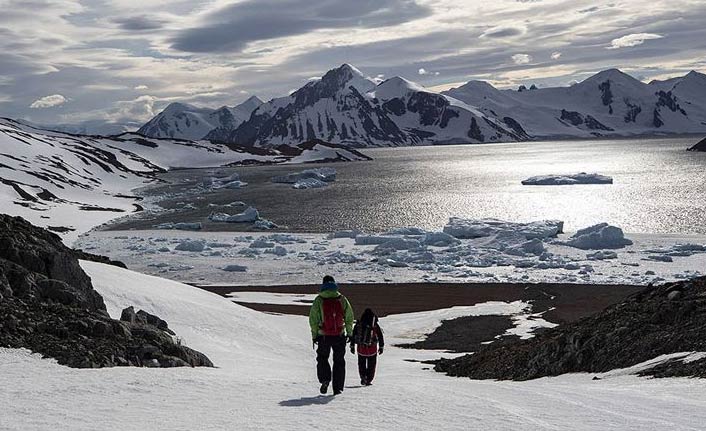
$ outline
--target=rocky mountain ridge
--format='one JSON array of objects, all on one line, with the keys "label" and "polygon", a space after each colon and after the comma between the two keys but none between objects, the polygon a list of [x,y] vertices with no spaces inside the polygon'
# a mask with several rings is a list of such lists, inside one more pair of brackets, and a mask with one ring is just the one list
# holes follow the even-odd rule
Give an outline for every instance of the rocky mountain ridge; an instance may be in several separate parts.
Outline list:
[{"label": "rocky mountain ridge", "polygon": [[[540,88],[523,86],[518,90],[500,90],[483,81],[473,81],[440,93],[400,77],[393,77],[381,82],[367,77],[353,66],[345,64],[329,71],[317,80],[310,81],[288,96],[275,98],[254,108],[250,116],[235,127],[219,127],[204,135],[206,139],[237,145],[273,148],[283,144],[291,145],[313,139],[320,139],[350,147],[397,146],[436,144],[480,143],[530,140],[682,134],[706,132],[706,75],[693,71],[684,76],[662,81],[642,82],[616,69],[605,70],[569,87]],[[182,133],[178,127],[167,132],[176,137]],[[141,131],[149,135],[152,131],[143,127]],[[166,114],[169,108],[148,123]]]}]

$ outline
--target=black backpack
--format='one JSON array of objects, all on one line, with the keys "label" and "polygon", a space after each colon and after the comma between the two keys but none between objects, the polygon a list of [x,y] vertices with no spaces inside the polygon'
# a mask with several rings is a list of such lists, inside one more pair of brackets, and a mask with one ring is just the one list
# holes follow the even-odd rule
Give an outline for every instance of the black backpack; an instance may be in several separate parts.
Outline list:
[{"label": "black backpack", "polygon": [[358,327],[358,330],[355,335],[354,338],[355,343],[360,345],[371,346],[376,342],[375,328],[377,321],[377,317],[373,321],[372,325],[365,325],[361,322]]}]

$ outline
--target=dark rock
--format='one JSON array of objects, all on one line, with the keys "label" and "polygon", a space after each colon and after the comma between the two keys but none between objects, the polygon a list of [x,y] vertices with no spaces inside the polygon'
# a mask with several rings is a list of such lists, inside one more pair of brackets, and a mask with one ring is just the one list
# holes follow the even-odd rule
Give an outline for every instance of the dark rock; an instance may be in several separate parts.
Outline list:
[{"label": "dark rock", "polygon": [[699,142],[693,146],[688,149],[688,151],[697,151],[706,152],[706,137]]},{"label": "dark rock", "polygon": [[[706,277],[689,281],[649,287],[629,297],[625,301],[609,307],[601,312],[572,323],[546,330],[532,339],[496,345],[485,345],[475,354],[437,362],[435,369],[455,376],[465,376],[477,379],[524,380],[576,372],[600,373],[619,368],[626,368],[662,355],[681,352],[701,352],[706,350]],[[706,377],[706,359],[686,363],[675,360],[640,373],[659,377],[676,376],[691,376]]]},{"label": "dark rock", "polygon": [[34,226],[20,218],[0,214],[0,347],[25,348],[48,357],[55,358],[60,364],[82,368],[122,366],[213,366],[210,360],[202,354],[182,345],[173,339],[173,333],[164,320],[141,310],[137,314],[131,306],[122,312],[122,321],[110,319],[102,298],[93,288],[90,279],[79,266],[76,252],[67,248],[56,235]]}]

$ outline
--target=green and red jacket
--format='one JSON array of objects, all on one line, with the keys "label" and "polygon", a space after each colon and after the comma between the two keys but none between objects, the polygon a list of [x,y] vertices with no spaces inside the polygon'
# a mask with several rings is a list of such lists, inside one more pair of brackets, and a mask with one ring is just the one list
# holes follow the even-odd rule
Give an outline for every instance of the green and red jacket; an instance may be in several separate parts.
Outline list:
[{"label": "green and red jacket", "polygon": [[320,335],[322,335],[321,328],[323,324],[323,318],[322,299],[337,298],[341,298],[344,312],[344,318],[345,328],[341,335],[352,335],[354,319],[354,312],[349,302],[345,296],[341,295],[339,291],[329,289],[321,291],[314,301],[310,310],[309,317],[309,322],[313,340]]}]

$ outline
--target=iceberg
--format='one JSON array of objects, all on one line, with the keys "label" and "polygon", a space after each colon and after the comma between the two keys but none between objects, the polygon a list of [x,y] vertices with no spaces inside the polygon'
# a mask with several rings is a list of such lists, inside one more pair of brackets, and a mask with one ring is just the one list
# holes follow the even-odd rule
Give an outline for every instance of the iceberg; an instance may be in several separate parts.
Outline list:
[{"label": "iceberg", "polygon": [[547,175],[533,176],[520,182],[524,185],[567,185],[590,184],[613,184],[613,178],[595,173],[588,173],[582,172],[577,174],[561,175],[551,174]]},{"label": "iceberg", "polygon": [[621,248],[634,243],[630,240],[625,238],[622,229],[605,223],[601,223],[577,231],[568,241],[560,242],[556,243],[586,250],[591,249],[612,249]]},{"label": "iceberg", "polygon": [[536,221],[528,223],[523,223],[507,222],[495,219],[466,219],[455,217],[451,217],[447,225],[443,228],[443,232],[459,239],[469,239],[493,236],[499,234],[511,235],[516,234],[529,239],[537,238],[542,239],[554,237],[558,234],[563,232],[563,221],[551,220]]},{"label": "iceberg", "polygon": [[186,240],[179,243],[174,249],[180,251],[197,252],[202,252],[205,248],[205,242],[198,240],[194,241],[190,240]]},{"label": "iceberg", "polygon": [[233,215],[230,215],[226,213],[222,213],[212,212],[208,217],[209,221],[216,222],[237,223],[254,222],[259,219],[259,214],[258,210],[253,207],[249,207],[241,213]]}]

